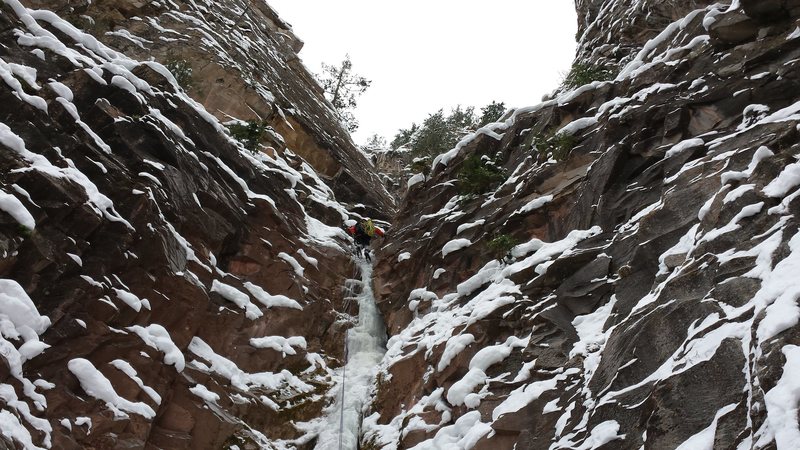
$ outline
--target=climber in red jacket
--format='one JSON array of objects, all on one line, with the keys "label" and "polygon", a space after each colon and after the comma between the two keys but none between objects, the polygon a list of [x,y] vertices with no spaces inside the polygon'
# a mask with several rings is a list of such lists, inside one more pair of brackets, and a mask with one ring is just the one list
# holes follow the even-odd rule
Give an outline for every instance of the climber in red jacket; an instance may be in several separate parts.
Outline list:
[{"label": "climber in red jacket", "polygon": [[383,237],[385,232],[375,225],[369,217],[347,228],[348,233],[353,237],[355,242],[359,248],[359,253],[363,254],[366,260],[370,262],[369,248],[371,240],[376,236]]}]

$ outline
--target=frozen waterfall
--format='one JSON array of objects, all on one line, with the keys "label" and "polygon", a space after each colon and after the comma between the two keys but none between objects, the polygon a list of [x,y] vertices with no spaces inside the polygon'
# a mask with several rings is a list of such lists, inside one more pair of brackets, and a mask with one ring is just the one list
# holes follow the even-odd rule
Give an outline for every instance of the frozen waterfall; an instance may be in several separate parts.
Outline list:
[{"label": "frozen waterfall", "polygon": [[359,308],[357,325],[348,332],[346,340],[347,360],[339,375],[339,381],[335,389],[337,400],[326,417],[315,450],[357,449],[360,432],[363,408],[369,397],[378,366],[385,352],[386,334],[383,319],[375,303],[371,284],[372,268],[370,264],[359,259],[361,275],[361,284],[361,292],[356,296]]}]

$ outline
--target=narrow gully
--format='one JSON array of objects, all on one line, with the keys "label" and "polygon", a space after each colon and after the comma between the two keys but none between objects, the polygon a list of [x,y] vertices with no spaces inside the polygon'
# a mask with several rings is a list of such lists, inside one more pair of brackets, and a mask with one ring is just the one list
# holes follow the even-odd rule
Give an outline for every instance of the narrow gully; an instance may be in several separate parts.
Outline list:
[{"label": "narrow gully", "polygon": [[372,265],[358,258],[357,263],[361,273],[360,292],[356,298],[359,308],[357,325],[348,331],[346,339],[346,363],[339,372],[337,385],[330,391],[336,393],[336,402],[329,410],[315,448],[317,450],[354,450],[358,448],[363,408],[369,397],[373,381],[378,369],[378,365],[386,351],[386,334],[384,322],[375,302],[372,287]]}]

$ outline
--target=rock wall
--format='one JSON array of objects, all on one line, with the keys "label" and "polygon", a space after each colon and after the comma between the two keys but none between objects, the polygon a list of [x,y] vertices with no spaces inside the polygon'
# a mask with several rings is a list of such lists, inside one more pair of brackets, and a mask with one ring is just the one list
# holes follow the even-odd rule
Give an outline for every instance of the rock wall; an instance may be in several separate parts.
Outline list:
[{"label": "rock wall", "polygon": [[[165,2],[30,2],[0,1],[0,316],[0,448],[100,448],[197,449],[312,448],[336,367],[341,364],[344,330],[354,324],[343,287],[348,279],[358,277],[341,224],[355,212],[391,211],[391,200],[341,128],[299,62],[286,61],[300,45],[265,3],[229,4]],[[254,154],[229,137],[217,118],[228,112],[211,109],[215,76],[275,124],[274,138],[286,144],[279,152]],[[130,55],[163,57],[168,47],[196,65],[194,95],[204,92],[208,110],[184,91],[163,65]],[[234,42],[259,54],[251,59],[229,56]],[[261,41],[236,40],[234,28]],[[94,25],[95,36],[82,32],[83,21]],[[250,76],[260,70],[269,75],[257,80]],[[354,199],[366,206],[347,209]]]},{"label": "rock wall", "polygon": [[79,1],[47,0],[31,0],[30,4],[55,11],[103,42],[133,58],[157,61],[166,64],[187,64],[191,69],[191,77],[185,82],[188,93],[221,121],[238,120],[263,120],[277,133],[265,137],[265,143],[281,153],[287,148],[304,158],[334,189],[340,202],[371,205],[365,213],[378,217],[389,217],[393,211],[394,202],[366,160],[341,125],[319,86],[297,55],[303,45],[290,28],[264,0],[143,1],[109,0]]},{"label": "rock wall", "polygon": [[[409,187],[390,237],[375,267],[375,289],[391,335],[372,410],[365,420],[364,443],[383,448],[550,449],[794,448],[799,440],[796,382],[800,368],[800,284],[795,276],[800,256],[798,226],[800,93],[800,12],[796,1],[743,1],[728,5],[688,1],[634,2],[578,1],[582,36],[579,63],[613,63],[620,71],[612,82],[593,82],[538,105],[514,111],[435,160],[429,177]],[[481,154],[506,168],[506,180],[485,192],[462,195],[465,160]]]}]

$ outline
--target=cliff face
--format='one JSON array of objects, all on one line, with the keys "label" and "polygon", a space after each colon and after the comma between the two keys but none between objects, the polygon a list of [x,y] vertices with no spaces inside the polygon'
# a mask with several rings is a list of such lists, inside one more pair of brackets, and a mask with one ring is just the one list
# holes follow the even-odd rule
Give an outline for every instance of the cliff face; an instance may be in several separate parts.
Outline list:
[{"label": "cliff face", "polygon": [[[21,2],[5,0],[0,5],[0,294],[0,448],[151,448],[190,449],[303,447],[314,438],[314,424],[297,425],[322,416],[335,367],[341,364],[344,330],[353,324],[343,286],[358,274],[341,223],[355,212],[391,211],[391,202],[299,63],[289,61],[300,44],[263,2],[235,5],[191,2]],[[273,151],[254,154],[229,137],[217,118],[228,114],[243,119],[261,117],[273,125]],[[153,52],[160,60],[168,48],[196,66],[192,92],[207,108],[187,95],[161,63],[135,59]],[[95,24],[93,31],[107,45],[63,19],[62,15],[83,28],[81,20]],[[233,54],[249,46],[248,57]]]},{"label": "cliff face", "polygon": [[393,200],[333,113],[319,86],[296,55],[304,45],[264,0],[258,0],[165,2],[113,0],[88,1],[31,0],[30,4],[52,10],[108,45],[136,59],[153,60],[191,70],[191,74],[184,83],[188,93],[222,122],[233,119],[263,121],[276,132],[267,134],[264,141],[280,154],[287,148],[304,158],[336,192],[338,201],[369,205],[367,213],[381,217],[392,215]]},{"label": "cliff face", "polygon": [[[375,268],[375,289],[391,335],[371,415],[365,420],[365,441],[394,447],[499,449],[524,448],[794,448],[799,440],[796,383],[800,361],[797,266],[800,262],[798,223],[798,127],[800,123],[800,27],[797,1],[740,1],[731,6],[701,2],[579,1],[581,40],[578,63],[619,66],[615,80],[590,83],[537,106],[521,109],[465,139],[453,150],[437,158],[428,177],[409,187],[390,238]],[[505,181],[485,192],[459,196],[475,156],[484,155],[506,169]]]},{"label": "cliff face", "polygon": [[[435,159],[429,177],[414,176],[374,268],[374,286],[391,338],[374,385],[375,395],[361,426],[363,448],[499,449],[526,448],[792,448],[800,438],[796,413],[800,372],[798,215],[800,99],[800,4],[794,0],[741,0],[730,6],[698,1],[577,1],[581,38],[577,66],[615,68],[615,80],[590,82],[541,104],[511,112]],[[200,449],[313,448],[324,427],[347,327],[353,326],[359,282],[341,222],[359,214],[391,214],[393,205],[374,171],[347,136],[296,54],[302,44],[264,2],[3,0],[0,4],[0,431],[0,448],[95,448]],[[252,153],[230,137],[220,122],[232,118],[266,122],[265,152]],[[161,63],[192,66],[186,92]],[[358,380],[369,379],[372,367],[360,367]]]}]

